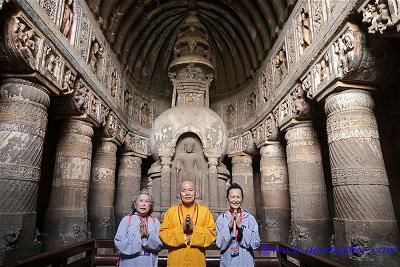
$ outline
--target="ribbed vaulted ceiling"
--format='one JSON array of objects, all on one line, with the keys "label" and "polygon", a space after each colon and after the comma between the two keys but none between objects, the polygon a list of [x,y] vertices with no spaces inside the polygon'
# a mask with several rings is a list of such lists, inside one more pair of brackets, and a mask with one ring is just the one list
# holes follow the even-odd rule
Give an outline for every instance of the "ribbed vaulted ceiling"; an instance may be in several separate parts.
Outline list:
[{"label": "ribbed vaulted ceiling", "polygon": [[167,73],[168,66],[172,58],[173,47],[177,34],[176,29],[180,22],[193,10],[197,11],[197,15],[207,29],[212,53],[212,60],[215,66],[215,81],[211,88],[211,95],[226,95],[233,91],[252,77],[273,44],[279,29],[285,21],[291,8],[297,0],[135,0],[86,0],[91,9],[97,17],[105,36],[120,59],[126,66],[128,71],[136,81],[151,88],[161,94],[168,95],[172,93]]}]

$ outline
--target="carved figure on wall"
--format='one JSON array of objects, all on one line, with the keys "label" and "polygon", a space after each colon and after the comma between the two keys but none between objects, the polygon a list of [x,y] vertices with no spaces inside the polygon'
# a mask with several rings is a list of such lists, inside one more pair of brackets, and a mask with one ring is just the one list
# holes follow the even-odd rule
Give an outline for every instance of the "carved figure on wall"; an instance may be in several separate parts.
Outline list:
[{"label": "carved figure on wall", "polygon": [[310,18],[308,13],[303,9],[302,8],[300,15],[301,29],[302,37],[300,41],[301,46],[305,49],[309,46],[311,45],[311,35]]},{"label": "carved figure on wall", "polygon": [[367,23],[371,23],[371,24],[368,28],[368,32],[371,33],[375,33],[378,31],[382,34],[384,30],[386,30],[389,25],[390,27],[393,23],[391,17],[390,12],[386,3],[382,0],[375,0],[375,3],[371,4],[368,4],[364,10],[363,15],[363,19],[362,21]]},{"label": "carved figure on wall", "polygon": [[73,90],[76,77],[72,72],[71,70],[67,69],[65,73],[63,82],[62,86],[62,90],[63,94],[68,94],[72,92]]},{"label": "carved figure on wall", "polygon": [[284,76],[287,72],[287,68],[286,55],[283,49],[281,49],[274,59],[273,61],[275,68],[275,82],[280,82]]},{"label": "carved figure on wall", "polygon": [[13,31],[16,35],[16,46],[17,48],[21,53],[24,58],[29,61],[30,64],[34,64],[35,39],[34,41],[36,34],[33,29],[28,28],[28,26],[22,22],[21,22],[17,17],[15,26],[13,30]]},{"label": "carved figure on wall", "polygon": [[86,112],[88,109],[90,97],[89,99],[89,89],[80,83],[80,84],[77,89],[74,93],[73,99],[78,110],[82,111],[80,112]]},{"label": "carved figure on wall", "polygon": [[62,20],[61,29],[60,29],[63,35],[69,39],[70,40],[73,21],[74,14],[73,13],[73,0],[66,0],[64,7],[64,11]]},{"label": "carved figure on wall", "polygon": [[149,128],[150,126],[150,110],[147,104],[148,103],[144,103],[141,109],[140,118],[140,122],[142,127]]},{"label": "carved figure on wall", "polygon": [[304,119],[308,118],[311,113],[310,108],[310,106],[306,98],[306,94],[301,85],[298,85],[296,89],[294,90],[293,95],[293,110],[292,110],[294,118],[299,119]]},{"label": "carved figure on wall", "polygon": [[256,98],[257,98],[255,94],[254,93],[250,93],[252,94],[247,98],[246,104],[247,108],[246,109],[247,113],[247,117],[249,117],[253,115],[255,113],[256,109]]},{"label": "carved figure on wall", "polygon": [[133,104],[133,97],[131,93],[127,90],[126,90],[124,94],[124,110],[128,117],[131,116],[132,112]]},{"label": "carved figure on wall", "polygon": [[227,113],[227,128],[233,128],[235,124],[235,109],[233,105],[232,104],[228,106]]},{"label": "carved figure on wall", "polygon": [[114,70],[111,75],[111,95],[112,97],[116,97],[117,93],[117,80],[116,71]]},{"label": "carved figure on wall", "polygon": [[183,180],[190,180],[197,186],[199,195],[201,195],[201,190],[202,186],[201,184],[208,172],[207,162],[205,160],[202,149],[200,140],[196,137],[188,136],[183,138],[178,142],[175,154],[174,159],[171,166],[171,178],[175,179],[177,187]]},{"label": "carved figure on wall", "polygon": [[350,70],[350,66],[349,65],[350,63],[353,59],[354,53],[351,53],[352,50],[354,50],[354,37],[352,33],[345,33],[344,35],[339,38],[338,39],[334,44],[334,51],[337,56],[337,67],[338,77],[342,77],[347,74]]},{"label": "carved figure on wall", "polygon": [[325,54],[320,63],[321,71],[321,82],[327,80],[329,77],[329,58],[327,54]]},{"label": "carved figure on wall", "polygon": [[94,73],[97,73],[97,69],[99,61],[102,56],[103,52],[103,50],[99,43],[98,44],[97,40],[93,40],[90,52],[89,59],[89,65],[91,69]]}]

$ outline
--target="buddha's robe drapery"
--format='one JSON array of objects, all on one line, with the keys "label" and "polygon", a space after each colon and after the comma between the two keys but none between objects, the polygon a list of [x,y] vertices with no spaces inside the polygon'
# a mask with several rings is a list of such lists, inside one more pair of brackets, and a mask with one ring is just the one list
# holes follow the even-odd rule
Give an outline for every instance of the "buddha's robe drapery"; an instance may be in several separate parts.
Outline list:
[{"label": "buddha's robe drapery", "polygon": [[138,215],[135,214],[131,216],[125,216],[121,221],[114,239],[115,246],[120,255],[119,267],[140,266],[158,266],[158,258],[157,256],[162,247],[162,243],[158,235],[160,227],[160,222],[155,218],[148,216],[146,221],[148,232],[148,238],[141,238],[140,231],[140,219]]},{"label": "buddha's robe drapery", "polygon": [[242,239],[237,241],[239,244],[239,255],[232,256],[232,250],[236,238],[235,233],[228,228],[232,217],[231,213],[228,211],[217,218],[217,233],[216,244],[221,250],[221,255],[220,266],[226,267],[233,266],[255,266],[253,251],[257,249],[260,244],[260,240],[257,222],[253,216],[242,208]]},{"label": "buddha's robe drapery", "polygon": [[[199,266],[206,266],[205,253],[205,248],[211,245],[215,241],[216,233],[215,223],[212,214],[208,208],[200,204],[196,204],[189,208],[186,208],[183,204],[169,208],[164,217],[159,234],[161,239],[169,248],[167,261],[168,266],[180,267],[181,266],[188,266],[192,267]],[[183,231],[183,224],[187,215],[191,216],[193,222],[195,226],[193,232],[190,236],[190,244],[186,244],[187,237]]]}]

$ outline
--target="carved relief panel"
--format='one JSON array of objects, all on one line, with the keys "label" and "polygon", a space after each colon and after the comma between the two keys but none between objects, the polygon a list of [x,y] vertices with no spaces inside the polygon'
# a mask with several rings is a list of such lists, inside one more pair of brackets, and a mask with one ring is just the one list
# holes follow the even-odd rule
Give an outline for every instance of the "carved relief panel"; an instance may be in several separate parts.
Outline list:
[{"label": "carved relief panel", "polygon": [[317,0],[310,0],[310,4],[312,23],[312,31],[314,36],[317,36],[318,34],[321,30],[324,25],[324,24],[327,19],[327,15],[325,1]]},{"label": "carved relief panel", "polygon": [[305,50],[311,45],[312,41],[312,37],[311,18],[309,8],[307,4],[309,2],[305,2],[302,8],[301,8],[296,20],[296,41],[298,49],[298,54],[299,56],[303,54],[304,54]]},{"label": "carved relief panel", "polygon": [[13,41],[16,49],[32,68],[37,69],[39,68],[40,60],[43,44],[43,39],[28,23],[28,22],[21,17],[17,16],[13,21],[12,31],[13,33]]},{"label": "carved relief panel", "polygon": [[277,86],[279,85],[281,81],[285,78],[288,72],[287,56],[286,51],[285,45],[283,45],[278,51],[274,58],[273,59],[272,63],[273,65],[273,69],[274,85]]},{"label": "carved relief panel", "polygon": [[88,61],[87,63],[92,72],[96,74],[100,77],[102,68],[102,65],[104,53],[104,49],[102,45],[95,35],[92,35],[91,40],[89,53],[88,57]]}]

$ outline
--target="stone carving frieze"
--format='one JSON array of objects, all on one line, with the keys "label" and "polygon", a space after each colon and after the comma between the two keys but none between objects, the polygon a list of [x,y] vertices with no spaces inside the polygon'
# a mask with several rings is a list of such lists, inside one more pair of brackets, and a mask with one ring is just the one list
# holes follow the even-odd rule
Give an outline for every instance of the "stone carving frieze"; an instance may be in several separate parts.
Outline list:
[{"label": "stone carving frieze", "polygon": [[[338,17],[342,17],[346,8],[354,3],[346,3],[342,1],[331,1],[312,0],[308,1],[298,1],[280,34],[264,64],[264,68],[260,69],[257,79],[257,86],[248,85],[246,95],[250,95],[253,91],[259,99],[260,106],[257,110],[265,110],[266,105],[279,103],[274,109],[277,114],[278,124],[283,123],[279,120],[290,119],[292,110],[288,110],[288,106],[292,105],[289,100],[284,103],[287,94],[291,93],[293,86],[300,80],[308,97],[313,98],[315,94],[320,93],[336,79],[346,79],[353,75],[360,61],[362,42],[361,33],[356,25],[345,24],[346,30],[342,30],[339,35],[330,40],[321,37],[322,34],[326,34],[329,28],[333,26]],[[244,95],[233,96],[229,102],[213,103],[215,110],[224,109],[223,116],[229,117],[231,113],[241,110],[238,101],[243,101]],[[243,124],[243,131],[247,130],[245,127],[253,117],[246,116],[247,120],[241,121],[238,114],[235,116],[236,124],[226,121],[227,128],[236,136],[239,129]],[[297,73],[292,71],[301,68],[306,68],[300,77],[296,77],[291,73]],[[326,46],[321,46],[321,42],[326,42]],[[317,55],[316,57],[310,57],[310,53]],[[296,101],[297,106],[301,101]],[[283,97],[279,100],[274,98]],[[306,54],[306,50],[311,52]],[[313,68],[305,67],[309,65]]]},{"label": "stone carving frieze", "polygon": [[255,152],[255,149],[253,136],[251,132],[249,131],[242,133],[243,134],[228,139],[228,150],[227,154],[243,153],[250,154]]},{"label": "stone carving frieze", "polygon": [[369,24],[368,31],[370,33],[375,33],[379,32],[381,34],[389,27],[393,25],[394,21],[392,18],[392,13],[398,13],[399,11],[398,2],[395,0],[373,0],[371,1],[367,1],[363,6],[361,10],[363,17],[362,22]]},{"label": "stone carving frieze", "polygon": [[25,18],[21,16],[15,16],[11,23],[12,35],[12,43],[17,51],[22,57],[29,65],[32,69],[38,69],[40,58],[40,54],[42,47],[43,39],[36,30],[32,28]]},{"label": "stone carving frieze", "polygon": [[[150,153],[149,141],[148,139],[135,134],[131,132],[128,132],[124,138],[124,143],[125,151],[129,152],[133,152],[138,155],[142,157],[146,157],[151,154]],[[164,151],[166,154],[170,153],[170,151]]]},{"label": "stone carving frieze", "polygon": [[314,98],[320,95],[333,81],[340,79],[349,80],[353,79],[353,71],[359,68],[363,54],[363,41],[362,34],[357,26],[348,22],[342,30],[324,51],[310,67],[306,73],[306,74],[301,77],[302,88],[307,94],[308,98]]},{"label": "stone carving frieze", "polygon": [[254,142],[257,147],[259,147],[267,142],[274,141],[278,139],[279,130],[275,120],[275,116],[271,113],[269,113],[265,119],[262,122],[252,129],[253,139],[254,137]]}]

